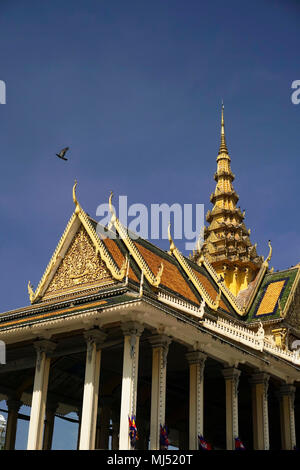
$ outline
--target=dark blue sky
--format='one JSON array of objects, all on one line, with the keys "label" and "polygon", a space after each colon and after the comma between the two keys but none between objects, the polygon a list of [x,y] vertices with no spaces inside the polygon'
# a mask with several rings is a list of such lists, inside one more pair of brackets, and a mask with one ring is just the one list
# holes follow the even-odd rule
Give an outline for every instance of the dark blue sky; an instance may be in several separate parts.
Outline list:
[{"label": "dark blue sky", "polygon": [[[73,210],[72,188],[75,177],[79,180],[78,197],[85,210],[95,217],[98,204],[107,201],[111,189],[118,195],[127,195],[130,203],[205,203],[205,211],[211,208],[208,197],[213,190],[220,129],[220,105],[223,97],[225,104],[226,134],[241,208],[246,210],[246,224],[251,230],[251,240],[258,243],[258,253],[266,256],[268,238],[273,241],[273,264],[277,270],[300,262],[299,208],[299,141],[300,107],[291,103],[291,82],[300,78],[299,59],[300,2],[285,0],[220,1],[178,0],[78,0],[66,1],[0,0],[0,77],[7,85],[7,105],[0,105],[0,205],[1,227],[0,252],[1,261],[0,312],[28,304],[27,283],[29,279],[37,285]],[[54,156],[65,145],[70,146],[69,161],[65,163]],[[159,245],[168,249],[168,243],[164,241]],[[25,434],[17,438],[25,442]]]}]

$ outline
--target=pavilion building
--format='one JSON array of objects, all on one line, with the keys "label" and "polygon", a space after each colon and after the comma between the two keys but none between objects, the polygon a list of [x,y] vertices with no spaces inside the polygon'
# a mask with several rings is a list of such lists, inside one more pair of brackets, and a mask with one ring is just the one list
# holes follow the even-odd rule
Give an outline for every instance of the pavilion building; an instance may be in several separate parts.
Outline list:
[{"label": "pavilion building", "polygon": [[28,283],[30,305],[0,314],[0,339],[6,343],[7,362],[0,366],[0,398],[7,401],[8,412],[5,449],[14,449],[20,406],[31,406],[27,449],[51,449],[55,417],[62,417],[73,411],[78,415],[78,449],[133,449],[129,433],[129,418],[135,416],[139,439],[135,442],[138,449],[160,449],[161,426],[168,426],[170,443],[180,449],[198,450],[199,436],[203,436],[216,449],[234,449],[238,438],[250,449],[295,449],[300,424],[299,405],[300,353],[296,347],[300,342],[300,304],[299,265],[278,272],[268,269],[272,251],[270,242],[268,257],[258,256],[244,222],[244,213],[237,206],[238,196],[233,187],[234,177],[225,138],[224,113],[222,108],[221,143],[217,159],[216,188],[211,197],[213,208],[208,213],[203,243],[187,258],[176,248],[169,229],[170,248],[167,253],[143,238],[133,239],[117,217],[110,200],[111,222],[105,236],[98,230],[97,223],[83,210],[76,196],[76,183],[73,189],[74,212],[36,289]]}]

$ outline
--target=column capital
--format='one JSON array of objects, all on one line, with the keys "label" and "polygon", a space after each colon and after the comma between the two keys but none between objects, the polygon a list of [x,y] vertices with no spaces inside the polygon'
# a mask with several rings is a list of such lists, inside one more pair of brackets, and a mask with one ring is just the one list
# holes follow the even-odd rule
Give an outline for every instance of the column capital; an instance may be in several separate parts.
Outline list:
[{"label": "column capital", "polygon": [[296,387],[294,385],[288,384],[282,384],[279,388],[278,392],[278,396],[280,397],[285,396],[289,396],[294,397],[296,391]]},{"label": "column capital", "polygon": [[23,405],[22,401],[13,398],[9,398],[6,402],[7,404],[8,412],[13,411],[18,412],[21,406]]},{"label": "column capital", "polygon": [[267,385],[269,381],[270,375],[264,372],[257,372],[259,373],[255,373],[250,377],[249,382],[251,384],[262,384]]},{"label": "column capital", "polygon": [[129,321],[121,324],[121,328],[124,336],[136,336],[140,337],[142,334],[144,330],[144,326],[141,323],[133,321]]},{"label": "column capital", "polygon": [[38,340],[33,343],[35,349],[38,354],[45,353],[46,355],[50,353],[54,352],[55,349],[57,345],[55,342],[49,340],[43,339],[42,340]]},{"label": "column capital", "polygon": [[231,380],[239,378],[241,372],[239,369],[232,367],[228,368],[224,368],[222,371],[222,374],[226,381],[227,380]]},{"label": "column capital", "polygon": [[186,358],[189,364],[189,365],[194,364],[204,364],[208,356],[201,351],[190,351],[185,354]]},{"label": "column capital", "polygon": [[166,335],[163,334],[159,335],[154,335],[148,338],[148,340],[152,347],[153,348],[161,347],[167,350],[172,340]]},{"label": "column capital", "polygon": [[96,344],[97,348],[101,347],[105,341],[107,337],[107,335],[104,331],[97,328],[93,328],[84,332],[83,335],[87,343],[87,344],[94,343]]}]

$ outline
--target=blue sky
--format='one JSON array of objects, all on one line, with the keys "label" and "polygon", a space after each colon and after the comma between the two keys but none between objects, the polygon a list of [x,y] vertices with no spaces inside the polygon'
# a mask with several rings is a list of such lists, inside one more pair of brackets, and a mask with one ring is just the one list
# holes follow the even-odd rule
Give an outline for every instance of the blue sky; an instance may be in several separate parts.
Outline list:
[{"label": "blue sky", "polygon": [[[6,82],[7,105],[0,105],[0,214],[1,220],[0,253],[2,273],[0,287],[0,312],[28,304],[27,283],[29,279],[36,286],[73,210],[72,189],[74,178],[78,179],[78,197],[83,208],[95,218],[98,204],[106,202],[112,188],[116,195],[128,195],[128,203],[205,203],[205,212],[210,208],[209,195],[213,190],[220,129],[220,103],[224,98],[227,142],[236,179],[234,183],[241,208],[246,210],[246,226],[251,229],[251,240],[258,243],[257,251],[264,256],[268,253],[267,240],[272,239],[274,269],[282,269],[300,262],[299,207],[299,175],[300,165],[299,142],[300,106],[291,103],[291,83],[299,78],[299,38],[300,4],[295,0],[210,1],[188,0],[105,0],[40,1],[0,0],[0,79]],[[68,162],[60,161],[54,154],[67,144],[70,148]],[[157,242],[164,249],[168,249],[168,241]]]}]

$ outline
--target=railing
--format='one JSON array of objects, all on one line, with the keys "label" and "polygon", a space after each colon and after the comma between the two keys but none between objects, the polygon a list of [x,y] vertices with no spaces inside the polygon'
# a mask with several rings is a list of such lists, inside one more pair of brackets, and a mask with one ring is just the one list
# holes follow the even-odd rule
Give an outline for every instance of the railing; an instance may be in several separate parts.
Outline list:
[{"label": "railing", "polygon": [[223,319],[219,319],[215,322],[208,319],[204,319],[203,326],[224,336],[246,345],[252,348],[257,350],[262,351],[264,346],[264,336],[260,333],[256,333],[246,328],[232,323],[228,321]]},{"label": "railing", "polygon": [[246,327],[236,324],[228,320],[219,317],[216,322],[204,317],[205,304],[204,302],[198,307],[192,305],[182,300],[164,293],[160,292],[158,294],[158,300],[168,305],[191,315],[203,321],[200,324],[209,330],[231,339],[237,342],[245,345],[260,352],[266,351],[274,356],[280,357],[296,365],[300,365],[300,350],[294,351],[284,350],[270,343],[265,339],[262,324],[257,332],[252,331]]}]

